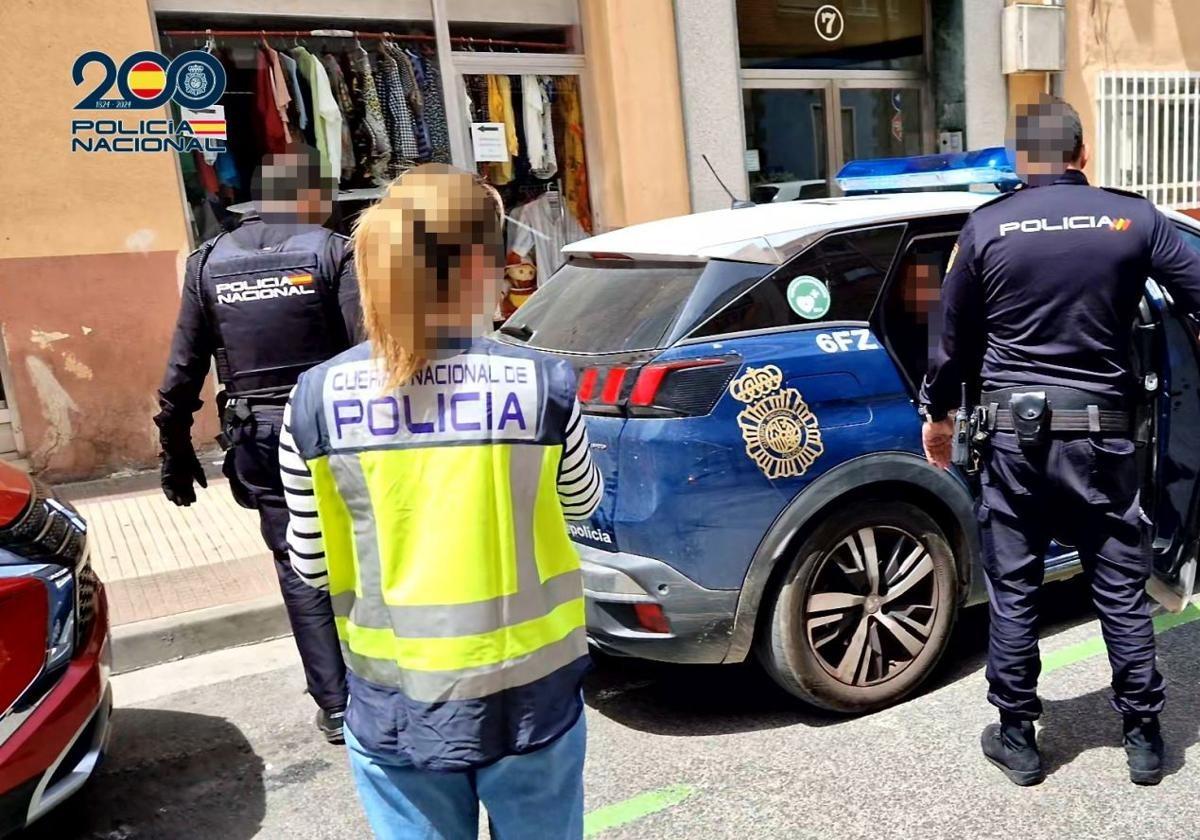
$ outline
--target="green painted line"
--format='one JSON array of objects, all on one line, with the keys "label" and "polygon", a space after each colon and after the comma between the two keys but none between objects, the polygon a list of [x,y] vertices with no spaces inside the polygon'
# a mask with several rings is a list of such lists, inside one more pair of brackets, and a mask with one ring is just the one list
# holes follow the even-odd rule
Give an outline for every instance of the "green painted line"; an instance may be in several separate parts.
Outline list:
[{"label": "green painted line", "polygon": [[610,829],[630,823],[683,802],[697,792],[692,785],[680,784],[640,794],[634,797],[597,809],[586,814],[584,824],[584,837],[591,837]]},{"label": "green painted line", "polygon": [[[1045,674],[1076,663],[1105,653],[1106,647],[1102,637],[1093,637],[1051,652],[1043,657],[1042,673]],[[1189,604],[1181,613],[1164,613],[1153,617],[1154,633],[1159,634],[1171,629],[1200,620],[1200,610],[1193,604]]]}]

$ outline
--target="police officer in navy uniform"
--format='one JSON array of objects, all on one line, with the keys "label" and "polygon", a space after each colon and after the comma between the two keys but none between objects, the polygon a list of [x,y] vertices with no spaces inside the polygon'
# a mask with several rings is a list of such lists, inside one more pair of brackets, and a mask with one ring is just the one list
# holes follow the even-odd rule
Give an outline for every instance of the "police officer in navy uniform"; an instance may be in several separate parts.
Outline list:
[{"label": "police officer in navy uniform", "polygon": [[221,444],[227,449],[224,470],[238,504],[259,510],[262,535],[275,559],[277,575],[311,694],[320,708],[316,724],[330,742],[340,743],[347,696],[345,669],[328,595],[304,584],[290,566],[286,536],[288,517],[279,467],[278,444],[285,401],[300,374],[362,340],[361,315],[352,253],[348,239],[322,226],[331,216],[333,181],[322,174],[318,156],[305,146],[266,158],[255,180],[256,210],[234,231],[207,241],[188,257],[181,306],[160,395],[161,485],[167,498],[184,507],[196,501],[194,482],[208,486],[190,436],[193,414],[202,404],[199,395],[213,359],[222,391],[217,397],[222,423]]},{"label": "police officer in navy uniform", "polygon": [[1164,682],[1155,665],[1155,646],[1145,585],[1152,566],[1148,527],[1140,507],[1131,411],[1141,385],[1133,379],[1130,355],[1135,318],[1147,276],[1155,278],[1183,305],[1200,311],[1200,258],[1180,239],[1171,223],[1148,200],[1127,192],[1091,187],[1082,171],[1088,159],[1078,115],[1067,103],[1047,98],[1019,112],[1016,122],[1017,165],[1028,185],[975,209],[960,234],[943,290],[944,329],[921,392],[926,456],[935,466],[949,467],[953,422],[947,415],[960,403],[963,383],[978,383],[992,434],[982,449],[982,493],[979,506],[991,617],[987,672],[990,702],[1000,710],[1000,723],[985,728],[981,745],[986,756],[1019,785],[1037,784],[1045,777],[1032,723],[1040,716],[1037,600],[1048,543],[1055,537],[1077,546],[1099,616],[1113,674],[1113,708],[1123,716],[1125,745],[1132,782],[1152,785],[1161,780],[1163,747],[1158,718],[1164,703]]}]

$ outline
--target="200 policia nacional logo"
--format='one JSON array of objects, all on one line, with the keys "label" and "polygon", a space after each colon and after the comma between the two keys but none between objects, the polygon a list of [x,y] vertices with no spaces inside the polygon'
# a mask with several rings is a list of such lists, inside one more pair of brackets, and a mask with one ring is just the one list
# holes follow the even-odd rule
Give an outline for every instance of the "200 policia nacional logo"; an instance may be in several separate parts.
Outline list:
[{"label": "200 policia nacional logo", "polygon": [[[219,153],[225,150],[226,127],[222,107],[217,105],[225,91],[227,80],[225,70],[216,57],[204,51],[190,50],[170,59],[158,52],[145,50],[133,53],[119,65],[106,52],[92,50],[78,56],[70,72],[75,86],[87,86],[89,74],[95,87],[74,106],[74,111],[100,111],[105,115],[73,118],[70,124],[71,147],[74,152],[202,152]],[[147,116],[136,120],[121,120],[120,115],[158,110],[172,101],[180,106],[180,119]],[[99,66],[101,73],[98,78],[86,71],[93,66]],[[115,86],[117,97],[108,96]]]},{"label": "200 policia nacional logo", "polygon": [[802,476],[824,451],[817,418],[805,403],[799,391],[793,388],[782,389],[783,375],[778,366],[768,365],[761,368],[748,368],[744,374],[730,382],[729,391],[734,399],[747,404],[737,418],[746,446],[746,452],[768,479]]}]

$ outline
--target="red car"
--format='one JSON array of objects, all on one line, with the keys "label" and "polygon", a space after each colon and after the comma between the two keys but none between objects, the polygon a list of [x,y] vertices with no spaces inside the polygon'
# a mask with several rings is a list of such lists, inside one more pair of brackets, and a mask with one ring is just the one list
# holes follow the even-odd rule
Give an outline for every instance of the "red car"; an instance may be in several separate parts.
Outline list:
[{"label": "red car", "polygon": [[111,706],[109,624],[104,589],[87,561],[86,524],[70,505],[55,498],[46,488],[15,467],[0,461],[0,837],[20,829],[49,811],[80,789],[98,767],[109,737]]}]

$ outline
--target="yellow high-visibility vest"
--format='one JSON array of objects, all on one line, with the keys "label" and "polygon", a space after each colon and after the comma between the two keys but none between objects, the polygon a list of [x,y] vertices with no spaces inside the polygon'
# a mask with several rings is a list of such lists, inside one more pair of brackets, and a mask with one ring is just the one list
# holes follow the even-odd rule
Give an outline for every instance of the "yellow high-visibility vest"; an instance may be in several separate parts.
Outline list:
[{"label": "yellow high-visibility vest", "polygon": [[476,699],[534,683],[578,662],[587,652],[582,585],[577,554],[569,539],[557,490],[564,430],[573,402],[573,377],[567,365],[486,341],[461,354],[433,360],[396,392],[382,393],[383,373],[365,343],[304,374],[293,398],[291,435],[311,472],[337,630],[350,671],[373,685],[394,688],[419,705]]}]

